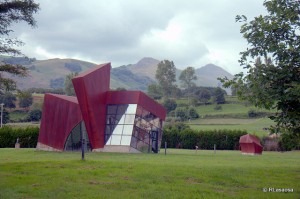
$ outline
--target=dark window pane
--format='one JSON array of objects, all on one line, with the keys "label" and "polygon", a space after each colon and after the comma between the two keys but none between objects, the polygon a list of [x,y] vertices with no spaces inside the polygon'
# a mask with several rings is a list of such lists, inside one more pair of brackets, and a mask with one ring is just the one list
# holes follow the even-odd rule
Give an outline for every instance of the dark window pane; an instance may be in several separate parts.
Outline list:
[{"label": "dark window pane", "polygon": [[117,105],[111,105],[107,106],[107,114],[116,114],[117,109]]},{"label": "dark window pane", "polygon": [[127,109],[128,105],[119,105],[118,108],[117,113],[118,115],[122,115],[125,114],[125,113]]},{"label": "dark window pane", "polygon": [[131,142],[130,146],[134,148],[137,148],[137,138],[136,137],[132,137],[131,140]]}]

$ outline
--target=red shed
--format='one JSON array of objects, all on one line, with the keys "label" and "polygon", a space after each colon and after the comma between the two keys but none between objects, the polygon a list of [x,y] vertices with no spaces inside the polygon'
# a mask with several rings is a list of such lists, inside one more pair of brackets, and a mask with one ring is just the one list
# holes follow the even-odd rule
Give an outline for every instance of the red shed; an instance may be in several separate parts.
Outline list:
[{"label": "red shed", "polygon": [[261,155],[262,153],[263,147],[260,143],[260,139],[255,136],[250,134],[246,134],[246,135],[241,136],[239,141],[240,145],[240,149],[242,153],[242,154],[257,155]]}]

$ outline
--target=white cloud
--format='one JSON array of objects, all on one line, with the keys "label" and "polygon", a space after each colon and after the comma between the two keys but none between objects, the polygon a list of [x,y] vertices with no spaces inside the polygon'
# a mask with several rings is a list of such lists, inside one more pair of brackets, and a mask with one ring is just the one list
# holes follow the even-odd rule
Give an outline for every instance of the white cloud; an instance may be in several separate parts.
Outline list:
[{"label": "white cloud", "polygon": [[251,17],[263,12],[262,0],[258,1],[247,0],[243,1],[237,0],[215,0],[207,1],[191,0],[187,1],[179,0],[152,1],[148,0],[131,0],[127,1],[117,0],[90,0],[86,1],[74,0],[38,0],[41,9],[36,17],[39,28],[31,29],[23,24],[15,24],[15,34],[27,44],[22,49],[25,54],[39,59],[61,57],[77,58],[98,63],[110,61],[115,66],[134,63],[143,57],[152,57],[158,59],[166,59],[173,60],[176,66],[180,67],[193,66],[199,67],[209,63],[217,64],[233,73],[239,72],[240,68],[238,64],[239,52],[246,48],[246,43],[238,31],[241,24],[235,23],[235,15],[244,14]]}]

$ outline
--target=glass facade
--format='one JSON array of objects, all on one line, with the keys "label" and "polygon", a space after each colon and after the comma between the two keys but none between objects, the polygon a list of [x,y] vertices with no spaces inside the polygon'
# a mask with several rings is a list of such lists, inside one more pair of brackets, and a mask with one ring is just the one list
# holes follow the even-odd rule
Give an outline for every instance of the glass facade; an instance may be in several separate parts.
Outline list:
[{"label": "glass facade", "polygon": [[84,122],[83,121],[79,123],[72,129],[72,130],[69,135],[66,142],[65,143],[64,150],[67,151],[76,151],[81,150],[81,129],[83,132],[83,137],[85,141],[84,146],[85,151],[90,151],[91,149],[91,147],[88,136],[86,131]]},{"label": "glass facade", "polygon": [[162,131],[162,120],[153,114],[146,110],[136,104],[129,104],[125,105],[108,105],[107,108],[106,124],[105,137],[105,141],[106,145],[115,145],[130,146],[142,152],[149,152],[151,151],[158,152],[158,149],[161,143]]}]

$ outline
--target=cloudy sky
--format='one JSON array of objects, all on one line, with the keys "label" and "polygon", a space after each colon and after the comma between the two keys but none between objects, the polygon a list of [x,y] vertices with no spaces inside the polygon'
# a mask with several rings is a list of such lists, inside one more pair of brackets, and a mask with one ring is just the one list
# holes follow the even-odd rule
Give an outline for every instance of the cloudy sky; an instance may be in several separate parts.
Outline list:
[{"label": "cloudy sky", "polygon": [[239,32],[241,23],[235,23],[235,15],[244,14],[250,19],[264,13],[263,0],[62,0],[36,0],[40,5],[40,11],[35,16],[38,27],[33,29],[24,24],[16,24],[13,33],[27,44],[21,49],[27,56],[39,59],[62,58],[74,58],[96,63],[111,62],[113,67],[135,63],[144,57],[152,57],[159,60],[166,59],[173,60],[177,68],[183,68],[190,66],[199,67],[209,63],[215,64],[222,67],[232,73],[239,73],[243,68],[238,64],[239,52],[245,50],[247,44]]}]

